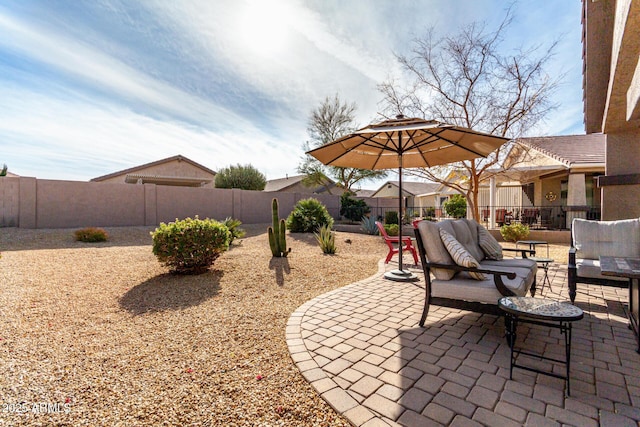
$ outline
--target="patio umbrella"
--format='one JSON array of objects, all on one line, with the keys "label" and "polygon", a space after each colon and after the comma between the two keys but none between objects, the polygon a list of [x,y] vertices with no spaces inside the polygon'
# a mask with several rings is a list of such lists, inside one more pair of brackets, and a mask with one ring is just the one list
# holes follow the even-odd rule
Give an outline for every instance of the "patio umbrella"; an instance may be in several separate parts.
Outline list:
[{"label": "patio umbrella", "polygon": [[[455,126],[437,121],[397,116],[397,118],[373,124],[307,152],[325,165],[373,170],[382,169],[399,169],[399,239],[402,246],[402,168],[430,167],[486,156],[505,143],[508,139],[474,131],[467,128]],[[402,251],[399,251],[399,268],[385,274],[388,279],[402,281],[415,279],[415,275],[403,269]]]}]

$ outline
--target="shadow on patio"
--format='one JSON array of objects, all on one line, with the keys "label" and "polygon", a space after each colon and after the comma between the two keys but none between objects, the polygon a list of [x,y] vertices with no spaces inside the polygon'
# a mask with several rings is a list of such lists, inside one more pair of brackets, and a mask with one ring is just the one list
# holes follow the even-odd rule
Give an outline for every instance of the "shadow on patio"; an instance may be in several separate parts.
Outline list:
[{"label": "shadow on patio", "polygon": [[[509,380],[509,348],[504,337],[504,318],[435,306],[431,308],[425,329],[418,327],[423,301],[423,281],[414,284],[387,281],[381,278],[385,266],[381,263],[379,273],[372,277],[318,297],[301,306],[291,317],[286,330],[291,356],[304,376],[322,397],[357,426],[390,425],[563,425],[595,426],[600,425],[636,425],[640,418],[640,359],[633,334],[627,327],[626,313],[627,289],[580,285],[576,302],[585,312],[585,318],[574,323],[571,372],[571,397],[565,397],[563,380],[514,368],[513,380]],[[543,352],[545,356],[563,359],[564,349],[558,330],[532,325],[521,325],[518,330],[518,345]],[[568,301],[565,265],[553,264],[549,271],[553,290],[545,287],[543,297]],[[541,361],[529,358],[526,363],[557,371],[565,368],[560,366],[540,365]],[[422,277],[421,269],[414,273]],[[543,279],[539,271],[538,284]]]}]

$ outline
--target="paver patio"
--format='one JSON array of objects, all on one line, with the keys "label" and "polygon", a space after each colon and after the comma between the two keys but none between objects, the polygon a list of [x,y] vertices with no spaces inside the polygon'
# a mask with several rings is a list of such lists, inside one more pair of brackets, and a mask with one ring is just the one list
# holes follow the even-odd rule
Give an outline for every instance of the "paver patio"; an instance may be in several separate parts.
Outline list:
[{"label": "paver patio", "polygon": [[[571,397],[565,397],[563,380],[519,369],[513,371],[513,380],[509,380],[509,348],[504,337],[504,318],[436,306],[432,306],[424,329],[418,326],[424,298],[424,283],[421,269],[411,269],[422,279],[415,283],[392,282],[382,278],[384,269],[398,268],[392,260],[386,267],[381,261],[379,274],[320,296],[302,305],[289,319],[286,334],[291,356],[303,375],[326,401],[357,426],[421,426],[442,425],[465,426],[561,426],[637,426],[640,419],[640,356],[636,351],[636,342],[626,317],[627,289],[580,284],[576,304],[585,311],[584,319],[574,323],[571,368]],[[519,325],[517,345],[544,352],[547,357],[564,358],[563,338],[557,330],[534,325]],[[549,270],[552,290],[545,287],[543,297],[569,301],[566,281],[567,265],[552,264]],[[564,367],[529,358],[525,362],[562,373]],[[541,268],[537,276],[538,287],[542,282]]]}]

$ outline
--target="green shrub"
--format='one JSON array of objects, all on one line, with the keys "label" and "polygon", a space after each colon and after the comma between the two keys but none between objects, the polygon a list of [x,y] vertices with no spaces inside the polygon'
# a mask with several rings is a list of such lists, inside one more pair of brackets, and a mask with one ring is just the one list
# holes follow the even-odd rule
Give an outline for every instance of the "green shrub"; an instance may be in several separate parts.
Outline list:
[{"label": "green shrub", "polygon": [[399,228],[398,224],[385,224],[384,227],[386,231],[389,236],[398,236],[399,232]]},{"label": "green shrub", "polygon": [[341,204],[340,215],[351,221],[358,221],[364,216],[372,211],[363,199],[356,199],[351,197],[351,193],[346,192],[341,195]]},{"label": "green shrub", "polygon": [[87,242],[103,242],[108,240],[108,234],[104,229],[100,228],[93,227],[83,228],[84,229],[76,230],[74,233],[76,241]]},{"label": "green shrub", "polygon": [[389,211],[385,212],[385,221],[384,219],[385,224],[397,224],[399,223],[398,218],[398,212],[394,211]]},{"label": "green shrub", "polygon": [[513,223],[509,225],[503,225],[500,229],[500,233],[505,241],[514,242],[521,240],[525,240],[529,236],[530,232],[529,226],[521,223]]},{"label": "green shrub", "polygon": [[230,230],[231,236],[229,244],[231,244],[235,239],[244,237],[246,235],[246,231],[238,227],[243,223],[240,220],[229,217],[227,217],[222,223]]},{"label": "green shrub", "polygon": [[163,223],[151,233],[153,240],[153,252],[161,263],[169,267],[172,273],[185,274],[199,274],[205,272],[223,252],[228,249],[231,238],[231,233],[225,225],[217,221],[209,219],[201,220],[196,215],[195,219],[188,218],[167,224]]},{"label": "green shrub", "polygon": [[364,216],[361,221],[361,229],[366,233],[370,235],[378,235],[379,233],[378,226],[377,228],[376,222],[376,218],[372,217],[368,217]]},{"label": "green shrub", "polygon": [[316,199],[311,198],[301,200],[295,205],[286,222],[287,229],[293,232],[317,232],[324,224],[330,228],[333,226],[333,219],[328,212],[325,206]]},{"label": "green shrub", "polygon": [[331,228],[323,224],[320,228],[318,233],[314,233],[315,237],[318,242],[320,247],[325,254],[336,254],[335,233],[331,231]]},{"label": "green shrub", "polygon": [[466,199],[463,195],[459,194],[453,194],[449,200],[445,202],[443,206],[447,214],[452,217],[457,218],[462,218],[466,217],[466,213],[467,205]]}]

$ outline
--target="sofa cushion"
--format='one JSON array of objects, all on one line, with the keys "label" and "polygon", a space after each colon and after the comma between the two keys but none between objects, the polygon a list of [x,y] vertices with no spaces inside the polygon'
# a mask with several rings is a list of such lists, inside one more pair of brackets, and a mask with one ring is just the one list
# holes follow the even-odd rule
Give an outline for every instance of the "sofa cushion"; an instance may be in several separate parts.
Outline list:
[{"label": "sofa cushion", "polygon": [[450,222],[454,232],[452,233],[456,240],[462,244],[465,248],[476,260],[481,261],[485,256],[483,251],[479,245],[478,240],[477,222],[465,219],[459,219]]},{"label": "sofa cushion", "polygon": [[490,234],[488,230],[481,225],[477,223],[478,237],[478,243],[480,247],[484,253],[485,258],[493,260],[503,260],[503,253],[502,248],[498,241]]},{"label": "sofa cushion", "polygon": [[640,219],[635,219],[611,221],[593,221],[575,218],[572,223],[573,246],[576,248],[576,258],[585,259],[597,259],[601,256],[640,257]]},{"label": "sofa cushion", "polygon": [[529,258],[504,258],[501,260],[492,260],[486,259],[481,262],[482,264],[502,266],[517,267],[527,268],[532,269],[537,272],[537,263]]},{"label": "sofa cushion", "polygon": [[[482,281],[471,281],[463,272],[458,275],[450,281],[435,280],[431,281],[431,296],[438,297],[476,302],[480,302],[495,305],[502,296],[495,286],[492,274],[487,279]],[[504,285],[518,296],[525,296],[532,284],[535,276],[529,269],[524,269],[516,268],[508,271],[516,272],[516,278],[511,280],[502,275]]]},{"label": "sofa cushion", "polygon": [[[455,263],[460,266],[467,267],[478,267],[479,263],[453,235],[441,228],[439,231],[441,239],[444,245]],[[476,280],[485,280],[486,276],[482,273],[474,272],[468,272],[470,277]]]},{"label": "sofa cushion", "polygon": [[[429,221],[420,221],[417,227],[421,237],[428,262],[446,264],[455,264],[449,253],[443,243],[440,236],[439,229],[445,227],[453,233],[450,223],[446,221],[440,223],[436,223]],[[436,279],[443,280],[450,280],[454,275],[456,271],[444,269],[433,268],[429,269]]]},{"label": "sofa cushion", "polygon": [[599,259],[576,259],[576,269],[578,277],[600,279],[616,281],[627,282],[629,279],[623,277],[611,276],[606,276],[601,274],[600,264]]}]

